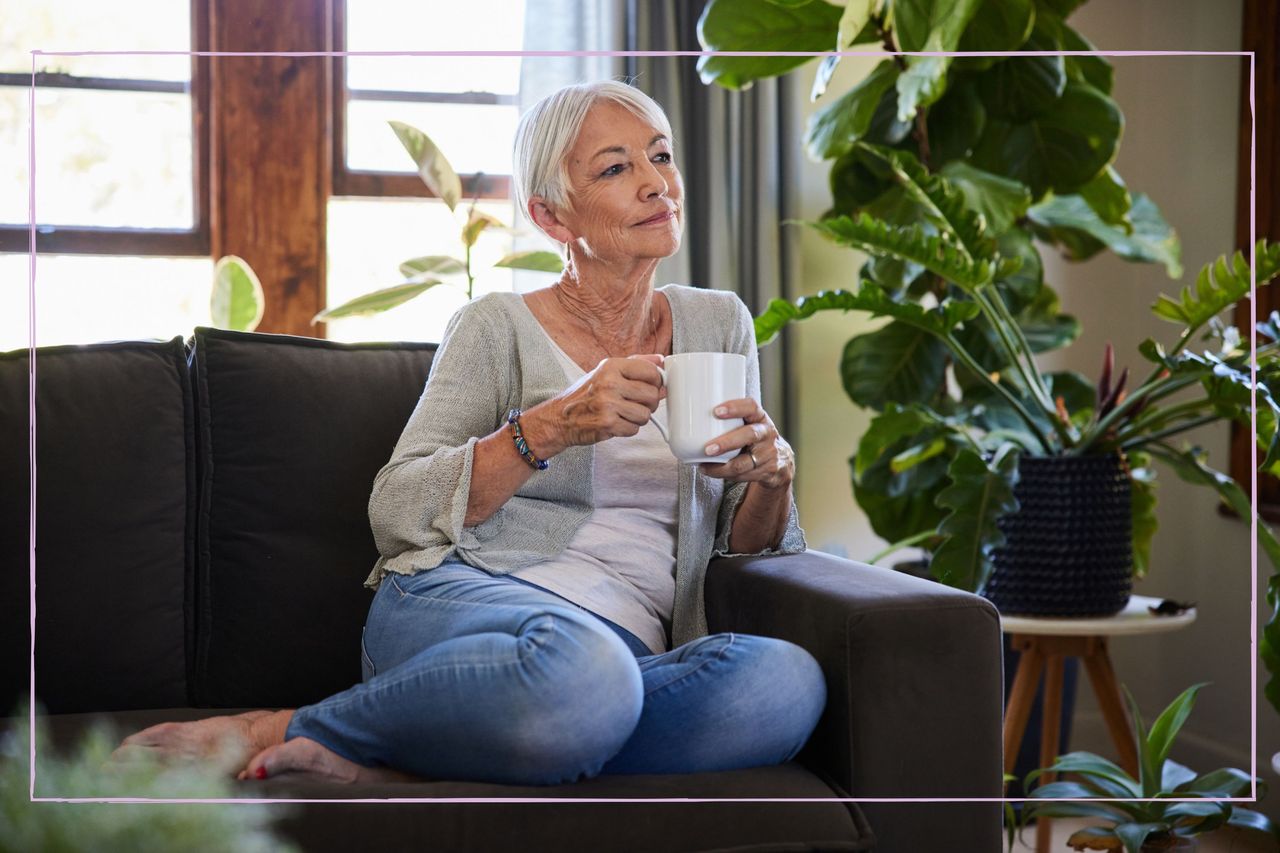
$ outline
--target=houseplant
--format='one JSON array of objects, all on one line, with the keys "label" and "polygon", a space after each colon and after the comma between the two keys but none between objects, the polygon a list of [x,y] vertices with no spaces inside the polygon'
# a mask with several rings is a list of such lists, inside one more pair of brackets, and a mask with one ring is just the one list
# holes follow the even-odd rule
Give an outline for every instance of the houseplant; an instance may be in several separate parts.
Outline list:
[{"label": "houseplant", "polygon": [[[463,256],[423,256],[407,260],[399,266],[404,282],[364,294],[336,307],[317,313],[312,324],[330,319],[380,313],[402,304],[437,286],[457,286],[465,291],[467,300],[473,299],[476,276],[472,260],[472,251],[481,234],[488,230],[510,230],[500,220],[478,209],[478,196],[472,199],[459,233]],[[419,176],[430,190],[454,212],[461,200],[462,182],[446,157],[426,133],[405,123],[392,121],[390,126],[417,166]],[[507,254],[496,263],[496,267],[558,273],[562,270],[562,261],[556,253],[545,251],[521,251]]]},{"label": "houseplant", "polygon": [[[1124,691],[1135,727],[1135,738],[1139,760],[1139,779],[1135,780],[1113,762],[1089,752],[1075,752],[1059,757],[1053,765],[1033,771],[1026,779],[1025,786],[1048,774],[1074,774],[1072,781],[1051,781],[1031,791],[1030,798],[1045,801],[1028,803],[1019,818],[1006,817],[1010,850],[1016,830],[1035,817],[1082,817],[1103,819],[1108,825],[1089,826],[1072,834],[1067,844],[1077,850],[1124,850],[1128,853],[1177,849],[1181,840],[1210,833],[1224,826],[1246,827],[1280,837],[1277,829],[1264,814],[1234,804],[1212,800],[1249,796],[1251,783],[1257,781],[1259,799],[1266,794],[1264,783],[1235,768],[1223,768],[1201,776],[1168,758],[1173,743],[1191,711],[1202,682],[1187,689],[1160,714],[1148,730],[1131,695]],[[1204,802],[1168,802],[1176,797],[1186,800],[1204,798]],[[1076,802],[1053,802],[1070,799]]]},{"label": "houseplant", "polygon": [[[878,412],[850,461],[856,498],[878,535],[897,546],[918,545],[930,552],[930,571],[945,582],[973,590],[984,588],[1004,537],[1000,519],[1012,516],[1021,457],[1050,460],[1112,455],[1129,474],[1133,573],[1145,574],[1154,527],[1153,458],[1192,482],[1212,485],[1243,518],[1253,511],[1237,484],[1207,466],[1201,452],[1173,444],[1176,433],[1223,418],[1250,423],[1252,385],[1247,344],[1218,317],[1249,293],[1251,271],[1239,254],[1205,266],[1194,289],[1156,303],[1156,315],[1182,326],[1169,350],[1150,340],[1139,347],[1149,375],[1142,383],[1112,376],[1110,355],[1097,384],[1074,372],[1043,373],[1033,356],[1069,345],[1079,335],[1079,323],[1064,313],[1044,276],[1037,242],[1055,245],[1071,259],[1084,260],[1107,248],[1128,260],[1162,263],[1172,278],[1182,274],[1177,238],[1149,197],[1129,191],[1113,166],[1124,119],[1111,97],[1112,68],[1101,56],[895,56],[882,60],[867,77],[812,116],[804,136],[810,156],[831,161],[832,207],[810,226],[835,242],[866,252],[855,287],[790,302],[775,301],[757,320],[757,341],[765,344],[787,323],[822,310],[862,310],[891,322],[848,341],[841,362],[842,381],[853,402]],[[851,0],[842,9],[818,0],[711,0],[698,24],[703,46],[715,50],[820,51],[877,43],[892,51],[1089,50],[1089,44],[1065,22],[1076,0],[922,0],[912,3]],[[707,56],[699,64],[705,82],[740,88],[808,62],[807,56]],[[1276,470],[1274,388],[1277,321],[1269,319],[1259,330],[1272,339],[1259,351],[1259,440],[1268,451],[1263,470]],[[1265,284],[1280,269],[1280,248],[1259,244],[1256,283]],[[1273,673],[1280,671],[1279,628],[1273,618],[1264,634],[1263,655]],[[820,61],[811,91],[822,97],[839,56]],[[1280,547],[1262,525],[1259,538],[1272,563],[1280,563]],[[1280,680],[1273,678],[1267,696],[1280,709]],[[1275,605],[1277,582],[1273,577],[1268,598]]]},{"label": "houseplant", "polygon": [[[28,711],[24,706],[13,710],[15,725],[0,737],[0,851],[95,850],[103,853],[176,850],[229,851],[291,851],[297,848],[274,835],[269,823],[289,811],[289,806],[248,803],[88,803],[32,802],[28,794],[30,781]],[[74,748],[63,754],[54,752],[43,717],[36,716],[35,796],[53,798],[227,799],[235,796],[234,782],[216,760],[208,765],[168,764],[142,756],[124,763],[109,760],[120,735],[101,722],[90,729]]]}]

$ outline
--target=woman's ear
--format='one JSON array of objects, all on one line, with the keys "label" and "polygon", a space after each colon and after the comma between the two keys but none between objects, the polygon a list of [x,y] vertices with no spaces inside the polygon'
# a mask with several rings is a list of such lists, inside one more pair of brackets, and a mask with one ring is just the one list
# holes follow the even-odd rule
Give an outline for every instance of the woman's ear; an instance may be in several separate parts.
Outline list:
[{"label": "woman's ear", "polygon": [[558,243],[565,244],[575,238],[572,233],[559,218],[555,210],[549,206],[543,198],[535,196],[528,201],[528,211],[531,219],[545,234]]}]

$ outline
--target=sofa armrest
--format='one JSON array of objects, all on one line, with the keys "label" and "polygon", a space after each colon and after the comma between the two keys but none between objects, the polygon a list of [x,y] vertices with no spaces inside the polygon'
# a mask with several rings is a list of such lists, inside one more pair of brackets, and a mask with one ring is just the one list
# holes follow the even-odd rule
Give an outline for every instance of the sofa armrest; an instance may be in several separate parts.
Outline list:
[{"label": "sofa armrest", "polygon": [[[855,798],[909,797],[934,798],[1002,796],[1002,651],[998,613],[986,599],[938,583],[813,551],[797,555],[723,558],[711,561],[704,590],[708,623],[712,632],[731,631],[777,637],[796,643],[814,655],[824,671],[828,688],[827,708],[799,760],[829,777]],[[999,803],[985,803],[968,809],[973,830],[999,844]],[[878,837],[887,842],[885,824],[871,820]],[[946,849],[999,849],[995,846]]]}]

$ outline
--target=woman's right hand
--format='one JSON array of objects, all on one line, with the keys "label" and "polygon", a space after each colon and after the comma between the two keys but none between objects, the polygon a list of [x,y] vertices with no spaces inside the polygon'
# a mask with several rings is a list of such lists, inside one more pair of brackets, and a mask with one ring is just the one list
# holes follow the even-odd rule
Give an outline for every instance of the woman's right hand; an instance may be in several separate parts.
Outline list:
[{"label": "woman's right hand", "polygon": [[595,369],[560,394],[526,411],[521,418],[521,424],[534,454],[551,456],[570,446],[588,445],[619,436],[635,436],[648,421],[666,392],[658,368],[664,357],[655,353],[621,358],[609,358],[600,362]]}]

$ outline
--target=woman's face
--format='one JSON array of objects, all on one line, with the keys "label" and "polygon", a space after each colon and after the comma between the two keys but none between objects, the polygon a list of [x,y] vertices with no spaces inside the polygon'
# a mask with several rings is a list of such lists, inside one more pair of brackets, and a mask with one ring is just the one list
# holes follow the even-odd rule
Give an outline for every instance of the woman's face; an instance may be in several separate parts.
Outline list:
[{"label": "woman's face", "polygon": [[681,176],[673,161],[672,141],[660,130],[616,102],[603,101],[590,108],[579,135],[568,156],[569,196],[573,209],[556,211],[558,218],[571,235],[576,246],[590,256],[603,259],[660,258],[672,255],[680,246],[683,222],[683,186]]}]

